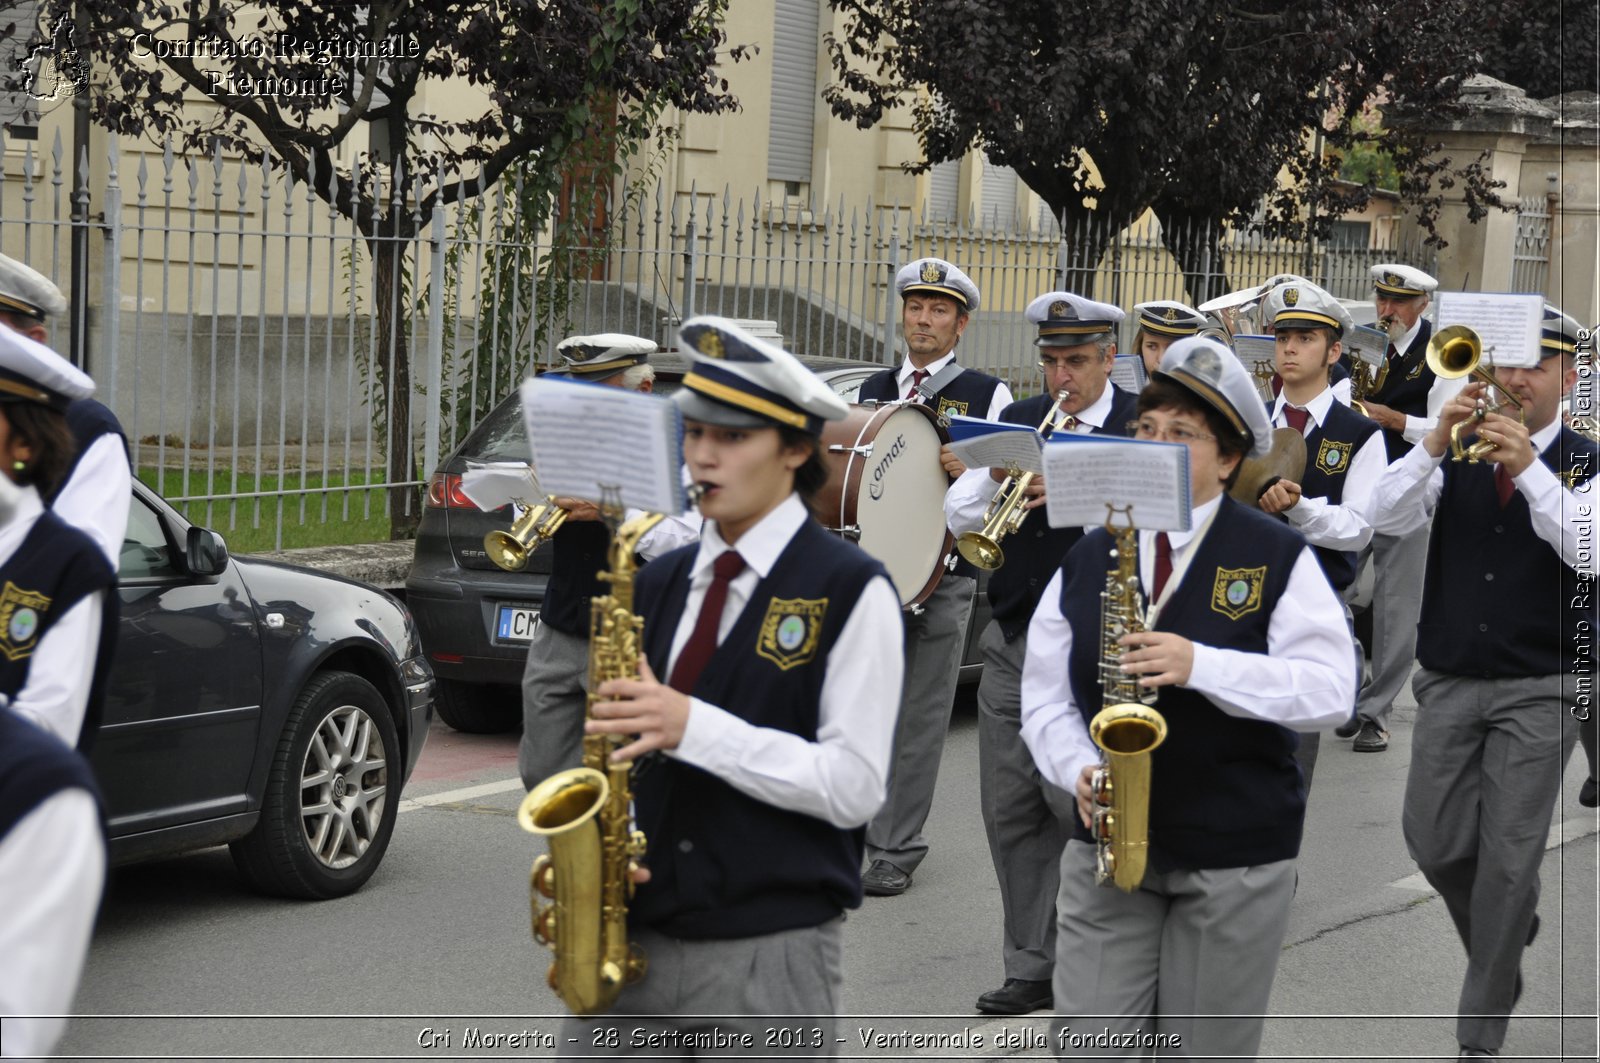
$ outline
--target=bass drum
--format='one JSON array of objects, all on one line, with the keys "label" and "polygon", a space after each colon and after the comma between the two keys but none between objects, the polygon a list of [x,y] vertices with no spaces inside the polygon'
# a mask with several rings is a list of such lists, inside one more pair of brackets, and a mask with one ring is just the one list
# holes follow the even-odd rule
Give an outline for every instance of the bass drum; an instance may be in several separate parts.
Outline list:
[{"label": "bass drum", "polygon": [[905,608],[922,602],[932,593],[945,571],[944,561],[954,542],[945,525],[943,500],[950,481],[941,464],[940,449],[949,437],[930,408],[910,403],[853,405],[845,419],[827,422],[821,436],[831,477],[816,497],[812,511],[822,524],[852,541],[885,566]]}]

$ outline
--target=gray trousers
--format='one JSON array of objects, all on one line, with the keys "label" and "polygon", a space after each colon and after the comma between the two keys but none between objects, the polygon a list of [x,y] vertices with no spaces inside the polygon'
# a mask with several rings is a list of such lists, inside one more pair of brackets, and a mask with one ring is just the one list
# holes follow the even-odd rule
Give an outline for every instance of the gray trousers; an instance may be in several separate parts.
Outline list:
[{"label": "gray trousers", "polygon": [[1423,670],[1412,681],[1418,704],[1402,819],[1407,849],[1427,879],[1444,900],[1468,955],[1468,966],[1458,1005],[1457,1040],[1464,1046],[1498,1050],[1504,1040],[1523,951],[1539,897],[1539,870],[1566,763],[1576,742],[1577,722],[1567,711],[1576,694],[1576,677],[1559,675],[1510,679],[1476,679]]},{"label": "gray trousers", "polygon": [[[1072,839],[1062,856],[1057,963],[1053,983],[1055,1014],[1051,1041],[1058,1059],[1179,1057],[1256,1057],[1295,886],[1295,860],[1248,867],[1147,874],[1140,888],[1130,893],[1094,883],[1095,845]],[[1110,1046],[1091,1039],[1109,1029]]]},{"label": "gray trousers", "polygon": [[[691,1059],[719,1056],[758,1056],[803,1059],[833,1057],[836,1053],[836,1018],[841,1000],[843,916],[818,926],[747,938],[687,941],[645,930],[634,937],[649,962],[645,977],[623,990],[610,1014],[597,1018],[564,1020],[562,1058],[630,1056]],[[685,1046],[685,1034],[713,1040],[719,1033],[723,1043],[715,1047]],[[748,1035],[750,1045],[739,1044],[740,1035]]]},{"label": "gray trousers", "polygon": [[1002,901],[1003,917],[1002,953],[1005,977],[1039,981],[1051,979],[1055,958],[1056,924],[1055,898],[1059,890],[1060,856],[1070,835],[1070,817],[1076,814],[1073,797],[1041,777],[1020,732],[1020,680],[1026,652],[1026,634],[1006,643],[997,621],[990,621],[981,638],[984,669],[977,696],[981,811]]},{"label": "gray trousers", "polygon": [[1424,526],[1409,534],[1398,537],[1374,533],[1371,543],[1373,574],[1371,676],[1359,693],[1356,709],[1359,716],[1370,719],[1387,731],[1393,704],[1415,664],[1416,632],[1420,611],[1430,526]]},{"label": "gray trousers", "polygon": [[868,825],[865,836],[867,861],[883,859],[907,873],[914,871],[929,850],[921,832],[931,808],[943,745],[949,725],[975,582],[972,578],[946,575],[926,602],[921,615],[905,614],[905,678],[885,804]]},{"label": "gray trousers", "polygon": [[558,771],[581,765],[582,730],[587,708],[588,639],[556,631],[541,621],[536,624],[523,675],[523,730],[518,753],[518,768],[525,787],[530,788]]}]

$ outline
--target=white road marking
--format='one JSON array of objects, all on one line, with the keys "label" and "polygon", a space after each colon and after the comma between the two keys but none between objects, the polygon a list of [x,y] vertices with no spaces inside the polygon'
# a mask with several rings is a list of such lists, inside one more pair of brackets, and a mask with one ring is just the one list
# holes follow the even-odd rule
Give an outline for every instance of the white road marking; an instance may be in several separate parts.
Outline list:
[{"label": "white road marking", "polygon": [[514,778],[426,795],[422,797],[402,799],[398,811],[402,813],[428,807],[454,803],[524,789],[520,778]]},{"label": "white road marking", "polygon": [[[1597,833],[1600,829],[1600,821],[1593,817],[1588,818],[1570,819],[1552,825],[1546,845],[1546,851]],[[1437,892],[1427,883],[1424,875],[1419,872],[1388,884],[1390,887],[1430,894]]]}]

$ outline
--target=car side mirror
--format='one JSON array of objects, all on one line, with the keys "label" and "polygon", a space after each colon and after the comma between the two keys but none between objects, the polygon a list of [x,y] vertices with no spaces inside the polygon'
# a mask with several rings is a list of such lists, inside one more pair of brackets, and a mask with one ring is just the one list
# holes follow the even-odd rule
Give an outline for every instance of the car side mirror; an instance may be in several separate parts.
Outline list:
[{"label": "car side mirror", "polygon": [[225,571],[230,558],[225,541],[219,533],[202,527],[192,526],[187,531],[185,558],[186,566],[191,574],[201,576],[219,576]]}]

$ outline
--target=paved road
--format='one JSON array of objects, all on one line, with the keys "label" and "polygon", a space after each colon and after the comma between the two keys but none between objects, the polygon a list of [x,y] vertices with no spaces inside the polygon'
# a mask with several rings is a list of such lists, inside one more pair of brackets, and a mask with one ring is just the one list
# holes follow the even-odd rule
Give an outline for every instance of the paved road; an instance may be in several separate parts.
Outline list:
[{"label": "paved road", "polygon": [[[548,1056],[560,1006],[543,982],[547,956],[528,940],[526,874],[536,849],[515,824],[515,738],[460,736],[437,724],[412,784],[386,862],[361,894],[333,903],[293,903],[257,897],[241,888],[224,849],[123,869],[114,875],[78,1000],[77,1018],[59,1050],[77,1058],[464,1058]],[[1454,1058],[1453,1010],[1464,961],[1440,901],[1416,881],[1397,826],[1411,728],[1404,705],[1388,753],[1358,755],[1330,738],[1318,767],[1292,922],[1275,987],[1263,1058],[1328,1060]],[[909,894],[868,901],[847,925],[845,1051],[863,1058],[1043,1058],[1047,1016],[1000,1023],[971,1013],[971,1001],[1000,981],[998,896],[977,811],[976,726],[969,707],[955,716],[929,832],[933,847]],[[1596,818],[1573,799],[1581,774],[1581,752],[1570,766],[1557,828],[1564,841],[1546,855],[1542,934],[1525,962],[1528,989],[1506,1047],[1507,1057],[1593,1060],[1596,1056]],[[944,1033],[973,1047],[913,1050],[861,1048],[867,1030],[872,1036]],[[508,1037],[500,1045],[467,1046],[472,1031]]]}]

